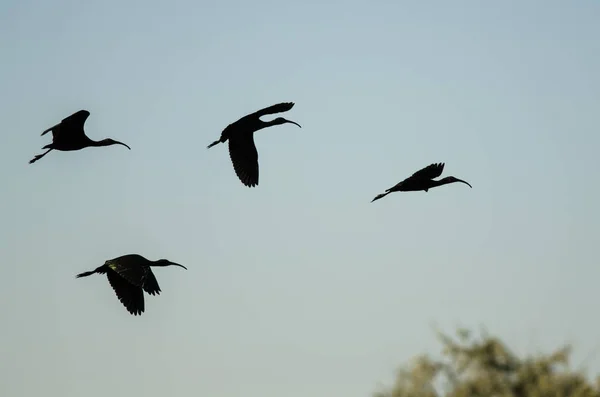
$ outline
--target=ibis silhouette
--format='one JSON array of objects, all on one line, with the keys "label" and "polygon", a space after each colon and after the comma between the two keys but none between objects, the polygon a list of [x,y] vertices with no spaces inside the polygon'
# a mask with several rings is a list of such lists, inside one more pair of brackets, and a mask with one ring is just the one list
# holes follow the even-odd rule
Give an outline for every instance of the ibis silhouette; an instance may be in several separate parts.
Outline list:
[{"label": "ibis silhouette", "polygon": [[45,135],[47,132],[52,131],[53,138],[53,142],[43,147],[42,149],[49,149],[42,154],[38,155],[28,162],[31,164],[39,160],[52,150],[67,151],[73,151],[82,149],[88,147],[96,147],[107,146],[117,144],[122,145],[131,150],[129,146],[121,142],[109,138],[99,141],[95,141],[86,136],[84,130],[84,123],[91,113],[86,110],[80,110],[63,119],[60,123],[53,126],[42,132],[41,136]]},{"label": "ibis silhouette", "polygon": [[178,266],[188,270],[185,266],[162,259],[155,261],[151,261],[138,254],[129,254],[108,260],[101,266],[92,271],[84,272],[77,275],[75,278],[86,277],[96,273],[101,274],[106,274],[109,282],[118,298],[125,308],[133,315],[141,315],[145,309],[143,290],[152,295],[159,295],[161,290],[157,281],[150,267]]},{"label": "ibis silhouette", "polygon": [[270,114],[285,112],[290,110],[295,104],[291,102],[276,104],[247,115],[230,124],[223,130],[219,139],[210,144],[207,148],[210,148],[220,143],[224,143],[229,139],[229,148],[230,158],[233,164],[235,173],[243,184],[248,187],[253,187],[258,185],[259,181],[259,173],[258,154],[254,139],[254,132],[271,126],[291,123],[301,127],[298,123],[279,117],[270,121],[262,121],[260,117]]},{"label": "ibis silhouette", "polygon": [[388,189],[383,193],[376,196],[371,202],[378,200],[393,192],[420,191],[428,192],[428,190],[434,187],[456,182],[460,182],[466,184],[472,188],[472,186],[466,181],[450,176],[437,180],[433,180],[442,174],[445,163],[434,163],[416,172],[411,176],[405,179],[394,186]]}]

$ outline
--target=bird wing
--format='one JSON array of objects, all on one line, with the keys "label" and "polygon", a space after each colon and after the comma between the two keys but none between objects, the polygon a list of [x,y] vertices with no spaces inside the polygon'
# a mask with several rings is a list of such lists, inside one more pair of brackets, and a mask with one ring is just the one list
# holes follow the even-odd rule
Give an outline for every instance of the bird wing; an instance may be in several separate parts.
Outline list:
[{"label": "bird wing", "polygon": [[106,261],[106,265],[114,272],[124,279],[129,283],[138,287],[142,287],[145,278],[147,277],[148,267],[143,266],[136,262],[129,260],[131,258],[121,258],[123,259],[116,258],[118,259]]},{"label": "bird wing", "polygon": [[269,114],[279,113],[283,112],[288,111],[294,106],[294,102],[284,102],[282,103],[276,104],[262,109],[255,112],[251,114],[252,116],[259,117]]},{"label": "bird wing", "polygon": [[60,139],[66,133],[72,135],[80,134],[83,135],[84,133],[83,127],[85,122],[89,116],[90,112],[86,110],[80,110],[65,118],[58,124],[54,126],[49,128],[42,132],[42,136],[51,130],[53,134],[53,140]]},{"label": "bird wing", "polygon": [[142,288],[149,294],[152,295],[156,295],[160,294],[161,290],[155,277],[151,269],[148,269],[146,276],[143,282]]},{"label": "bird wing", "polygon": [[122,277],[117,273],[112,271],[107,271],[107,277],[118,299],[129,312],[134,315],[142,314],[144,311],[144,300],[142,288],[138,286],[130,284],[126,279]]},{"label": "bird wing", "polygon": [[408,184],[411,184],[418,181],[426,180],[430,180],[437,177],[441,175],[444,167],[444,163],[434,163],[414,173],[410,176],[399,182],[392,187],[386,190],[386,192],[396,191],[402,187],[406,188]]},{"label": "bird wing", "polygon": [[229,138],[229,151],[231,160],[236,174],[240,180],[245,186],[252,187],[257,186],[259,181],[259,174],[258,153],[253,138],[253,134],[240,134]]},{"label": "bird wing", "polygon": [[443,173],[444,163],[434,163],[423,168],[412,175],[406,179],[432,179],[438,177]]},{"label": "bird wing", "polygon": [[66,124],[73,124],[82,127],[87,119],[90,115],[90,112],[86,110],[80,110],[65,118],[61,121],[61,123]]},{"label": "bird wing", "polygon": [[86,110],[81,110],[73,114],[62,120],[60,129],[62,133],[67,133],[72,136],[77,135],[84,136],[84,125],[86,121],[90,114],[90,112]]},{"label": "bird wing", "polygon": [[47,132],[52,131],[53,131],[53,135],[54,135],[54,131],[53,130],[60,126],[60,122],[59,124],[57,124],[45,130],[41,133],[41,136],[45,135]]}]

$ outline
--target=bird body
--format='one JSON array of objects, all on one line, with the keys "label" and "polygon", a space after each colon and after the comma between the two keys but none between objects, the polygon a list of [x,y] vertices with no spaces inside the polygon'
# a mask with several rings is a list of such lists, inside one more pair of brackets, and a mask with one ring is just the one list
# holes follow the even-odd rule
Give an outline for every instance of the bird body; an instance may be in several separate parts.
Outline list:
[{"label": "bird body", "polygon": [[161,290],[157,281],[150,267],[178,266],[188,270],[185,266],[162,259],[155,261],[151,261],[138,254],[129,254],[108,260],[101,266],[92,271],[84,272],[77,275],[76,278],[86,277],[96,273],[101,274],[106,274],[107,278],[119,300],[130,313],[134,315],[141,315],[145,309],[143,290],[152,295],[159,295]]},{"label": "bird body", "polygon": [[298,123],[279,117],[273,120],[266,122],[260,119],[261,116],[288,111],[295,105],[291,102],[286,102],[273,105],[245,116],[235,122],[228,125],[222,132],[220,138],[209,145],[208,148],[229,141],[229,151],[231,160],[236,174],[240,180],[245,186],[252,187],[257,186],[259,181],[259,176],[258,153],[254,141],[254,132],[271,126],[291,123],[301,127]]},{"label": "bird body", "polygon": [[384,197],[390,193],[401,191],[405,192],[410,191],[423,191],[428,192],[428,190],[434,187],[456,182],[460,182],[466,184],[472,188],[472,186],[466,181],[450,176],[437,180],[433,180],[442,174],[445,163],[434,163],[416,172],[412,175],[388,189],[383,193],[376,196],[371,202],[375,201]]},{"label": "bird body", "polygon": [[28,163],[32,164],[43,157],[52,150],[67,151],[71,151],[80,150],[87,147],[98,147],[119,144],[131,149],[129,146],[123,143],[109,138],[98,141],[94,141],[87,136],[84,131],[84,124],[91,113],[86,110],[80,110],[65,118],[59,123],[43,131],[41,135],[42,136],[51,131],[53,135],[53,142],[43,147],[43,149],[49,149],[44,153],[36,156]]}]

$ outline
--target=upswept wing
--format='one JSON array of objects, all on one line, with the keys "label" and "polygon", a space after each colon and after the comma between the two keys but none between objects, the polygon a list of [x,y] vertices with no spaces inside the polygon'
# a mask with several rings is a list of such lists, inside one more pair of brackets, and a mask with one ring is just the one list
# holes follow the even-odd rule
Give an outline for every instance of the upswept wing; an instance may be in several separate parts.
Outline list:
[{"label": "upswept wing", "polygon": [[401,187],[406,185],[407,183],[411,183],[415,181],[422,180],[429,180],[440,176],[443,171],[444,163],[434,163],[416,172],[409,177],[399,182],[395,185],[388,189],[386,189],[386,192],[389,192],[397,190]]},{"label": "upswept wing", "polygon": [[90,114],[90,112],[86,110],[80,110],[63,119],[60,123],[53,126],[45,130],[41,134],[43,137],[47,132],[52,131],[53,135],[53,139],[61,138],[59,137],[66,132],[71,134],[79,132],[83,134],[83,127],[86,121]]},{"label": "upswept wing", "polygon": [[231,160],[236,174],[240,180],[245,186],[252,187],[257,186],[259,181],[259,174],[258,153],[253,138],[253,134],[239,134],[234,137],[229,137],[229,151]]},{"label": "upswept wing", "polygon": [[142,288],[131,284],[124,278],[115,272],[107,271],[107,278],[119,300],[130,313],[134,315],[141,315],[144,311],[144,300]]},{"label": "upswept wing", "polygon": [[433,179],[440,176],[442,174],[444,167],[445,163],[434,163],[416,172],[407,179],[422,179],[424,180]]},{"label": "upswept wing", "polygon": [[78,125],[82,127],[85,122],[90,115],[90,112],[86,110],[80,110],[65,118],[61,121],[61,124],[69,124]]},{"label": "upswept wing", "polygon": [[279,113],[283,112],[288,111],[296,104],[292,102],[285,102],[277,104],[262,109],[255,112],[251,115],[259,117],[270,114]]}]

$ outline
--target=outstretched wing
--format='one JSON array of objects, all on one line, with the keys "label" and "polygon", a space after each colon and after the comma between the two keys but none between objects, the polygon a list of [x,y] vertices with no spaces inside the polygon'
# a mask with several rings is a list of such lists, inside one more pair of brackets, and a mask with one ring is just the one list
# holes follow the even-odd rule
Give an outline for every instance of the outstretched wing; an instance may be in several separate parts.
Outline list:
[{"label": "outstretched wing", "polygon": [[73,135],[74,134],[84,134],[83,125],[84,127],[85,122],[89,116],[90,112],[86,110],[80,110],[65,118],[58,124],[43,131],[41,135],[45,135],[47,132],[52,131],[53,135],[53,140],[55,141],[60,138],[65,134]]},{"label": "outstretched wing", "polygon": [[148,269],[148,270],[144,279],[142,288],[149,294],[152,295],[159,295],[161,291],[161,290],[155,277],[151,269]]},{"label": "outstretched wing", "polygon": [[250,115],[252,116],[259,117],[270,114],[279,113],[283,112],[288,111],[294,106],[294,102],[283,102],[285,103],[281,103],[270,106],[257,111]]},{"label": "outstretched wing", "polygon": [[433,179],[440,176],[443,173],[444,163],[434,163],[416,172],[407,179],[415,180],[417,179],[422,180],[420,179],[426,180]]},{"label": "outstretched wing", "polygon": [[60,122],[64,124],[75,125],[82,127],[89,116],[90,112],[86,110],[80,110],[65,118]]},{"label": "outstretched wing", "polygon": [[229,151],[231,160],[236,174],[240,180],[245,186],[252,187],[257,186],[259,181],[259,174],[258,153],[253,138],[253,134],[238,134],[229,138]]},{"label": "outstretched wing", "polygon": [[113,271],[107,271],[107,278],[119,300],[130,313],[134,315],[141,315],[144,311],[144,300],[142,288],[138,286],[131,284],[117,273]]},{"label": "outstretched wing", "polygon": [[399,182],[392,187],[385,190],[388,192],[400,190],[405,189],[409,185],[419,181],[430,180],[439,176],[443,173],[444,163],[434,163],[416,172],[409,177]]}]

